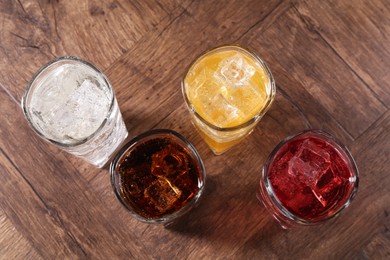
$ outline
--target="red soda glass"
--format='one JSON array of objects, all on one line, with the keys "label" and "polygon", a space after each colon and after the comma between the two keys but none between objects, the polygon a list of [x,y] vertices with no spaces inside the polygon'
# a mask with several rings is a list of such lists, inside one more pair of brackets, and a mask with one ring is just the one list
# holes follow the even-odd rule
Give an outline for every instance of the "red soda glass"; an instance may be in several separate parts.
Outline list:
[{"label": "red soda glass", "polygon": [[357,192],[359,179],[357,166],[349,150],[331,135],[321,130],[306,130],[281,142],[272,152],[263,167],[257,197],[283,228],[288,228],[303,225],[313,225],[321,223],[334,217],[350,204]]}]

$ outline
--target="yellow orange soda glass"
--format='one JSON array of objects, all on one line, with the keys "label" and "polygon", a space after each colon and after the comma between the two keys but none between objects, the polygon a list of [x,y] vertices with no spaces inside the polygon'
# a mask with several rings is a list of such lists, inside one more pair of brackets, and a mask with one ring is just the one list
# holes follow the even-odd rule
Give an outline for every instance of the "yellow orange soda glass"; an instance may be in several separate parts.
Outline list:
[{"label": "yellow orange soda glass", "polygon": [[250,134],[273,102],[276,91],[274,80],[270,71],[262,59],[255,54],[237,45],[225,45],[213,49],[203,54],[191,64],[182,82],[182,92],[194,124],[199,133],[215,154],[222,154]]}]

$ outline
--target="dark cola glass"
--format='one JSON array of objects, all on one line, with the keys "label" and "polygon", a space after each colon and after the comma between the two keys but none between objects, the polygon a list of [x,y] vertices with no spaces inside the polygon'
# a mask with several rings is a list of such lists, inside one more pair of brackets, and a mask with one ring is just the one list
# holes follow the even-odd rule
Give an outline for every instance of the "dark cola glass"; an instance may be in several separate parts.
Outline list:
[{"label": "dark cola glass", "polygon": [[112,185],[116,196],[125,208],[136,218],[141,221],[148,223],[168,223],[185,214],[195,206],[203,192],[206,174],[202,161],[194,147],[183,137],[174,131],[168,130],[153,130],[140,135],[129,142],[118,154],[111,165],[110,173]]}]

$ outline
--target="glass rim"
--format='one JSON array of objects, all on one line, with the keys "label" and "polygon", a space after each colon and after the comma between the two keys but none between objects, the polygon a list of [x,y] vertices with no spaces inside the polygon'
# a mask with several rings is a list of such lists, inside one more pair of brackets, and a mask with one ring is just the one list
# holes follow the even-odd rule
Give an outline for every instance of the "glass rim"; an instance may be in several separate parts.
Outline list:
[{"label": "glass rim", "polygon": [[[265,62],[254,52],[249,49],[238,44],[223,44],[225,45],[220,45],[204,52],[193,60],[188,67],[184,76],[181,81],[181,88],[184,99],[188,109],[203,123],[209,127],[215,130],[220,131],[228,131],[237,130],[248,126],[260,120],[265,114],[269,109],[274,100],[276,93],[276,87],[274,79],[272,74],[269,68]],[[247,54],[251,57],[255,59],[261,66],[265,72],[268,78],[268,83],[270,87],[270,94],[268,99],[263,108],[253,117],[247,121],[243,123],[236,126],[230,127],[219,127],[209,122],[200,115],[195,109],[187,96],[185,88],[186,88],[185,80],[189,72],[196,64],[200,59],[208,55],[221,49],[225,49],[230,48],[238,50]]]},{"label": "glass rim", "polygon": [[[335,217],[344,209],[349,206],[352,201],[355,197],[357,193],[359,184],[359,172],[357,167],[356,162],[348,148],[335,137],[327,132],[322,130],[316,129],[309,129],[300,132],[296,134],[289,136],[280,142],[272,151],[268,157],[262,168],[262,174],[260,182],[260,185],[264,184],[264,188],[272,204],[281,212],[284,217],[288,218],[288,220],[298,224],[307,225],[314,225],[319,223],[324,222]],[[342,158],[348,159],[347,163],[352,172],[355,178],[352,188],[345,202],[332,212],[332,214],[327,216],[321,217],[317,219],[312,220],[304,219],[289,211],[277,197],[270,182],[268,178],[268,171],[271,164],[275,156],[282,146],[291,141],[305,135],[310,133],[317,135],[315,136],[322,139],[326,138],[335,143],[331,146],[337,145],[334,148],[344,157]]]},{"label": "glass rim", "polygon": [[[112,87],[108,79],[103,72],[99,70],[96,66],[91,63],[80,58],[75,56],[61,56],[63,57],[58,57],[50,61],[44,65],[34,74],[32,78],[28,83],[24,93],[21,100],[21,105],[24,115],[32,129],[42,138],[58,146],[67,148],[76,147],[80,145],[84,144],[99,134],[99,133],[104,127],[107,124],[109,116],[112,114],[114,108],[115,100],[115,95]],[[103,79],[107,86],[111,95],[111,102],[105,118],[100,125],[92,134],[85,138],[76,142],[69,144],[63,143],[48,137],[41,131],[36,127],[31,118],[27,103],[28,98],[33,95],[33,87],[35,83],[44,72],[52,66],[63,61],[68,61],[75,62],[75,64],[80,63],[89,67],[99,74]]]},{"label": "glass rim", "polygon": [[[206,181],[206,172],[204,164],[199,154],[193,145],[184,137],[175,131],[168,129],[153,129],[136,136],[124,145],[116,154],[109,167],[111,185],[116,198],[131,216],[144,223],[153,224],[167,224],[184,215],[189,212],[192,208],[196,206],[204,192]],[[150,218],[144,217],[138,214],[129,206],[124,202],[115,184],[116,177],[117,173],[116,169],[120,160],[132,149],[137,146],[137,144],[145,139],[149,140],[159,136],[165,136],[167,135],[174,138],[172,139],[179,140],[183,144],[185,149],[187,148],[196,161],[201,175],[201,184],[196,195],[192,198],[180,209],[172,213],[155,218]]]}]

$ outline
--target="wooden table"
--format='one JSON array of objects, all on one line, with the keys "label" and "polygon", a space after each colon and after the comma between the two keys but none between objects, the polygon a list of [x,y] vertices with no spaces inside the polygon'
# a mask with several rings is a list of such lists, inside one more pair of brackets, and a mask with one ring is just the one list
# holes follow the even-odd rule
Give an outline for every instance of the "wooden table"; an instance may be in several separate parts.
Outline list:
[{"label": "wooden table", "polygon": [[[144,1],[112,0],[51,0],[0,0],[0,107],[1,115],[0,140],[0,259],[53,259],[58,258],[127,259],[131,258],[196,259],[230,258],[235,259],[303,258],[312,259],[390,259],[390,5],[388,0],[356,0],[311,1],[253,0],[231,1],[150,0]],[[29,127],[22,113],[20,101],[26,85],[36,71],[50,60],[63,55],[75,55],[92,62],[108,76],[114,88],[130,137],[154,128],[168,128],[178,131],[194,144],[204,161],[208,175],[205,195],[200,205],[171,227],[143,224],[132,218],[116,200],[110,184],[108,168],[98,169],[41,140]],[[358,196],[348,209],[334,220],[319,226],[284,231],[255,198],[261,166],[274,146],[287,136],[308,128],[318,128],[331,132],[349,147],[357,162],[361,178]],[[277,92],[274,104],[250,137],[232,150],[220,156],[214,156],[192,126],[180,91],[180,81],[190,63],[205,50],[226,43],[238,43],[256,52],[267,62],[275,77]]]}]

